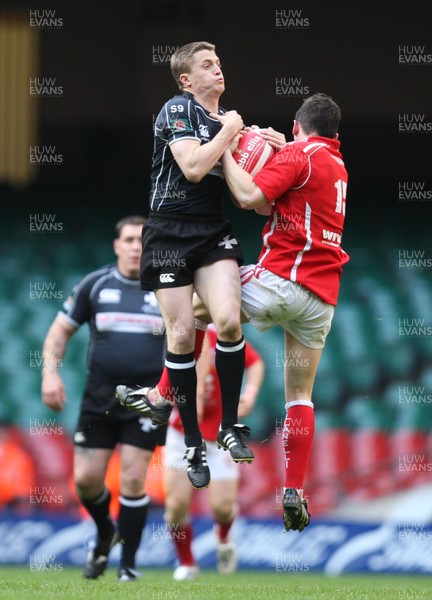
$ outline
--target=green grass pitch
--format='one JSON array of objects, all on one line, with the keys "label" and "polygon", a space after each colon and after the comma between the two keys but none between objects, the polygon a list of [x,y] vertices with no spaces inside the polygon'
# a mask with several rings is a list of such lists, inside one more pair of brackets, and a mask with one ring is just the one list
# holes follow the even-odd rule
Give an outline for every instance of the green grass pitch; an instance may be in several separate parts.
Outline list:
[{"label": "green grass pitch", "polygon": [[104,576],[95,581],[84,580],[80,569],[65,567],[61,570],[46,572],[35,572],[26,567],[0,567],[0,598],[13,600],[32,599],[104,600],[108,599],[171,600],[322,600],[354,600],[361,599],[382,600],[427,600],[432,598],[432,576],[413,576],[349,575],[336,578],[328,578],[321,574],[307,573],[282,573],[241,571],[229,576],[222,576],[213,571],[202,571],[199,578],[192,582],[173,582],[171,570],[145,570],[144,576],[136,582],[122,583],[116,581],[116,571],[110,567]]}]

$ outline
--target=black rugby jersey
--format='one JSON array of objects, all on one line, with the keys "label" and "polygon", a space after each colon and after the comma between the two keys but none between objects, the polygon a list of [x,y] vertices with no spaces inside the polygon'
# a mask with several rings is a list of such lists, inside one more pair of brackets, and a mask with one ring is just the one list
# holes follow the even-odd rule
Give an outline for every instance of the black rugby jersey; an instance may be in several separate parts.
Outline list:
[{"label": "black rugby jersey", "polygon": [[141,290],[139,280],[131,280],[121,275],[115,264],[106,266],[87,275],[74,289],[71,297],[64,304],[60,314],[70,323],[78,329],[86,321],[90,327],[90,343],[88,353],[88,367],[90,372],[104,375],[115,378],[134,379],[158,378],[162,371],[163,365],[165,339],[163,322],[154,292]]},{"label": "black rugby jersey", "polygon": [[[202,144],[208,143],[220,130],[222,126],[220,122],[210,117],[209,112],[196,101],[191,93],[186,92],[172,98],[164,105],[155,122],[153,159],[151,174],[150,207],[151,211],[162,213],[176,213],[221,216],[224,197],[228,193],[223,174],[221,161],[217,162],[212,170],[198,183],[189,182],[177,164],[170,150],[170,146],[179,140],[188,139],[197,139]],[[224,110],[220,108],[218,114],[224,114]]]}]

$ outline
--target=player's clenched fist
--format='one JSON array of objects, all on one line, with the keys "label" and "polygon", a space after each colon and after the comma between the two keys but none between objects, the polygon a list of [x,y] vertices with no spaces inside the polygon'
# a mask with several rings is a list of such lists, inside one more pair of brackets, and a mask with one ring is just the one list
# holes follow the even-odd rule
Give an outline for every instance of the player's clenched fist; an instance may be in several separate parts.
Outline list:
[{"label": "player's clenched fist", "polygon": [[230,110],[232,111],[228,111],[221,115],[215,113],[211,113],[212,118],[215,118],[220,121],[223,127],[230,128],[236,135],[243,127],[243,120],[241,116],[234,110]]}]

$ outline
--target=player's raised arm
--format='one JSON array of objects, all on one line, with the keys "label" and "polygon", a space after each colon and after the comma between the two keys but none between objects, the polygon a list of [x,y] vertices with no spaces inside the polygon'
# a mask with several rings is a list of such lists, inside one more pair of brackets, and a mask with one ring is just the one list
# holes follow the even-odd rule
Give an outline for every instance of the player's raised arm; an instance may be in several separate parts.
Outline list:
[{"label": "player's raised arm", "polygon": [[222,115],[217,116],[222,124],[221,129],[212,140],[205,144],[200,144],[199,140],[189,139],[181,139],[170,145],[171,151],[178,165],[187,179],[191,182],[198,183],[214,166],[231,143],[243,126],[243,122],[241,116],[235,111],[230,111]]}]

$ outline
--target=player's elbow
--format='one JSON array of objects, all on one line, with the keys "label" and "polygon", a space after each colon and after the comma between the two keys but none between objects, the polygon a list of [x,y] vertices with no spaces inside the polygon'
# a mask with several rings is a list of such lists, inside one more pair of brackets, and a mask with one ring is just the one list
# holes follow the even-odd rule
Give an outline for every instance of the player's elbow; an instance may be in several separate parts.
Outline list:
[{"label": "player's elbow", "polygon": [[202,171],[199,167],[200,166],[196,166],[192,167],[192,166],[184,170],[183,172],[187,180],[191,183],[199,183],[203,178],[205,174]]},{"label": "player's elbow", "polygon": [[188,174],[187,176],[186,174],[186,179],[191,183],[199,183],[202,179],[202,175],[196,174]]},{"label": "player's elbow", "polygon": [[238,201],[238,205],[243,209],[250,210],[255,207],[251,206],[250,199],[246,198],[243,199],[237,199]]},{"label": "player's elbow", "polygon": [[252,193],[248,194],[249,193],[244,193],[246,194],[243,194],[239,197],[237,197],[238,203],[242,209],[251,210],[256,208],[256,207],[262,203],[261,199],[256,197],[256,194]]}]

